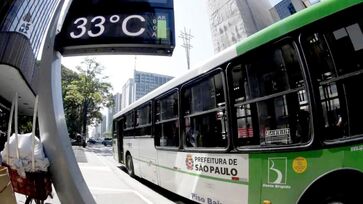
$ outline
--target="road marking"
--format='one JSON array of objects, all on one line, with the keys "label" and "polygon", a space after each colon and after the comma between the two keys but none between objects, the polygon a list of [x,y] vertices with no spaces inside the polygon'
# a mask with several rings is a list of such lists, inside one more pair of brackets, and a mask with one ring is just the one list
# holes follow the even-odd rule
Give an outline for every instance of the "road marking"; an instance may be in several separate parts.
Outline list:
[{"label": "road marking", "polygon": [[106,188],[94,187],[90,187],[88,188],[92,191],[102,191],[120,193],[133,193],[137,195],[139,197],[144,201],[149,204],[153,204],[153,202],[152,202],[146,198],[141,194],[134,190],[122,189]]}]

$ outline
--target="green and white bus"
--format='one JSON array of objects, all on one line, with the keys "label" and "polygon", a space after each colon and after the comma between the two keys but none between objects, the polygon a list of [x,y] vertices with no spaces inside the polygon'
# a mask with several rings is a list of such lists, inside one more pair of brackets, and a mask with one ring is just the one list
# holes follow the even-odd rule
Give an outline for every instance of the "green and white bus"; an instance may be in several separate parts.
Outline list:
[{"label": "green and white bus", "polygon": [[269,204],[363,203],[360,195],[363,191],[360,186],[363,182],[363,117],[363,82],[363,0],[324,0],[255,34],[222,52],[206,63],[191,70],[183,76],[170,81],[129,106],[114,116],[114,148],[120,162],[125,164],[130,175],[143,178],[180,195],[200,203],[217,204],[235,203],[244,204]]}]

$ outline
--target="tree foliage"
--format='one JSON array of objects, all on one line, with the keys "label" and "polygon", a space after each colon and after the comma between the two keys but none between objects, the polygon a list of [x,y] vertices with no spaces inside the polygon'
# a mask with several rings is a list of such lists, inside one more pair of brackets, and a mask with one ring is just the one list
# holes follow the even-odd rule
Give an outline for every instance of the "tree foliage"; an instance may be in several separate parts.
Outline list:
[{"label": "tree foliage", "polygon": [[77,89],[72,84],[73,81],[78,81],[79,77],[77,73],[63,66],[62,67],[62,85],[63,103],[67,125],[69,132],[71,137],[74,138],[75,134],[81,132],[81,120],[80,116],[81,112],[81,105],[79,102],[76,91],[73,90]]},{"label": "tree foliage", "polygon": [[64,67],[62,70],[62,75],[63,79],[62,82],[65,114],[68,128],[71,136],[76,133],[81,133],[86,134],[86,126],[102,122],[102,115],[100,111],[102,107],[110,107],[113,103],[112,92],[111,94],[112,87],[110,83],[104,82],[107,77],[102,77],[103,66],[98,63],[94,58],[85,58],[81,65],[76,67],[78,73],[72,71]]}]

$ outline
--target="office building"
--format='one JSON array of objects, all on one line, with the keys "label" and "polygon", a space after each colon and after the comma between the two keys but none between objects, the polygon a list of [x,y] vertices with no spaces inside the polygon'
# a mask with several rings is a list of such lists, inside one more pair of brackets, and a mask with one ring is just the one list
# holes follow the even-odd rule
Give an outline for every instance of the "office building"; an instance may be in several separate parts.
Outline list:
[{"label": "office building", "polygon": [[273,23],[272,16],[268,13],[271,6],[268,0],[208,0],[208,8],[210,24],[213,42],[214,52],[217,53],[234,44],[241,40]]},{"label": "office building", "polygon": [[121,109],[122,109],[129,105],[133,102],[135,101],[135,89],[134,80],[133,78],[129,78],[126,83],[122,86],[122,92]]},{"label": "office building", "polygon": [[117,93],[113,96],[114,102],[114,104],[112,108],[112,113],[113,115],[119,112],[120,110],[121,112],[121,107],[122,95],[121,93]]},{"label": "office building", "polygon": [[122,95],[121,93],[116,93],[113,97],[114,102],[113,106],[108,108],[106,118],[107,121],[107,125],[106,132],[111,133],[112,131],[112,127],[113,115],[114,115],[120,111],[121,111],[121,107]]},{"label": "office building", "polygon": [[113,110],[112,108],[108,108],[108,110],[106,114],[106,133],[111,133],[112,131],[112,125],[113,117],[114,113],[113,115]]},{"label": "office building", "polygon": [[258,31],[270,25],[275,22],[314,4],[320,2],[320,0],[282,0],[275,5],[271,5],[269,0],[208,0],[208,8],[210,24],[213,42],[214,52],[217,53],[234,44],[244,39]]},{"label": "office building", "polygon": [[133,102],[137,100],[158,87],[165,83],[173,78],[174,77],[154,73],[137,71],[135,69],[134,74],[134,78],[130,78],[124,85],[122,89],[122,100],[121,105],[122,109],[129,105]]},{"label": "office building", "polygon": [[272,17],[274,21],[275,22],[276,22],[289,16],[312,5],[316,3],[320,2],[320,0],[282,0],[271,8],[270,11]]},{"label": "office building", "polygon": [[158,74],[146,72],[136,71],[134,71],[134,76],[135,90],[135,99],[137,100],[148,93],[165,83],[173,78],[173,77],[165,75]]}]

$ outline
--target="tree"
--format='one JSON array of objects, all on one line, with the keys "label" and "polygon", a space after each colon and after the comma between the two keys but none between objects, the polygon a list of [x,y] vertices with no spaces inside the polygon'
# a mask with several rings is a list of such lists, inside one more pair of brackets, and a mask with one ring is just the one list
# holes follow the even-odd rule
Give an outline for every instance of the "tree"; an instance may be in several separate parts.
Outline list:
[{"label": "tree", "polygon": [[62,67],[62,85],[63,103],[65,114],[66,121],[67,125],[70,135],[70,137],[75,138],[75,134],[77,133],[81,133],[81,124],[80,111],[81,104],[79,101],[81,97],[78,93],[77,88],[71,83],[74,81],[78,81],[79,79],[79,75],[75,72],[63,66]]},{"label": "tree", "polygon": [[81,65],[76,67],[79,72],[76,77],[73,73],[66,71],[63,72],[65,76],[65,80],[63,80],[63,88],[64,105],[67,123],[69,129],[83,134],[84,137],[87,132],[87,125],[91,125],[102,121],[102,115],[100,111],[102,107],[110,107],[113,103],[113,98],[111,92],[112,87],[110,83],[104,82],[107,77],[102,77],[102,72],[104,68],[93,58],[85,58]]}]

